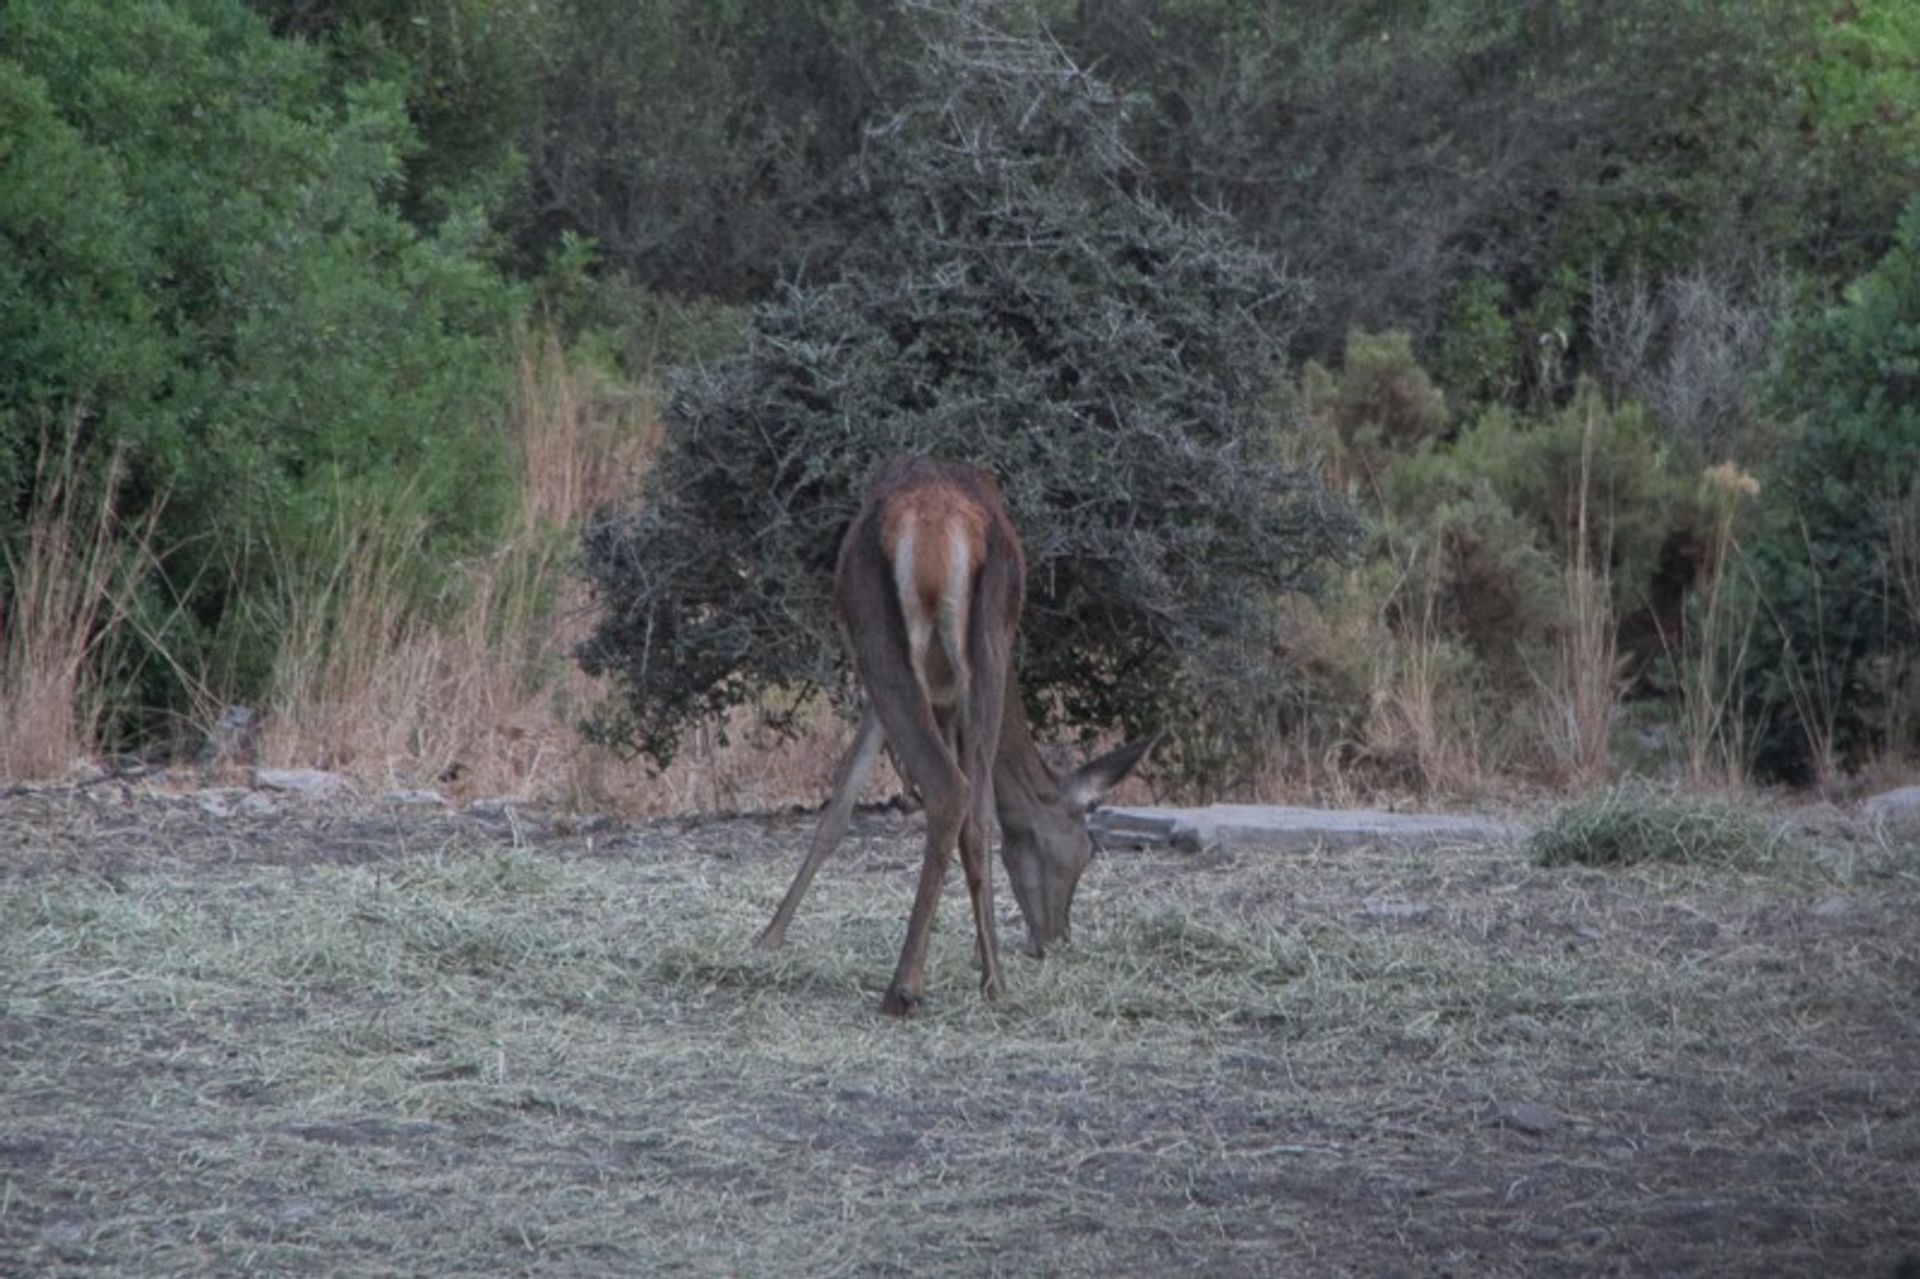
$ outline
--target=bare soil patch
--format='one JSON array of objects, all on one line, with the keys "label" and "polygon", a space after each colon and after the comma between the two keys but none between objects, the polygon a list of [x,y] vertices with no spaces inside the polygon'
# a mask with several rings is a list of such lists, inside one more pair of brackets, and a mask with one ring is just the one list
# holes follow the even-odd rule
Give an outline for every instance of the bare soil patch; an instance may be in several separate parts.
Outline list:
[{"label": "bare soil patch", "polygon": [[1920,848],[1833,818],[1805,827],[1760,865],[1541,869],[1516,848],[1109,855],[1088,872],[1072,947],[1040,964],[1010,955],[1008,1000],[979,1002],[957,886],[946,901],[923,1016],[901,1025],[877,1017],[918,861],[916,820],[870,814],[823,873],[780,956],[748,949],[804,847],[809,818],[633,825],[512,812],[487,817],[366,802],[219,815],[194,798],[99,787],[0,800],[0,1274],[308,1273],[415,1274],[1835,1274],[1894,1275],[1920,1245]]}]

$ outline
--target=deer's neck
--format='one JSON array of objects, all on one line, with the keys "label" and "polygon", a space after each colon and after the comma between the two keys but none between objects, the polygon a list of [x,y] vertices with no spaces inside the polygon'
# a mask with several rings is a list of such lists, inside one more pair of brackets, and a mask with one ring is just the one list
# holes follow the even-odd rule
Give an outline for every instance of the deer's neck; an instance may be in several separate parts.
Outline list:
[{"label": "deer's neck", "polygon": [[1062,801],[1059,779],[1041,755],[1033,739],[1030,724],[1015,680],[1010,676],[1007,681],[1002,723],[993,776],[995,806],[1002,825],[1030,826],[1032,812],[1047,805],[1059,805]]}]

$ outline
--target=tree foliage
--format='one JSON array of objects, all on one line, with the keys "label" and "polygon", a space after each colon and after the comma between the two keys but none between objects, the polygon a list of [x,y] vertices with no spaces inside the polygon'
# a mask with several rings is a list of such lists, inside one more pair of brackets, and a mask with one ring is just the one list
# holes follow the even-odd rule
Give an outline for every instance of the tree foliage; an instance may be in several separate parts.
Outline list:
[{"label": "tree foliage", "polygon": [[1778,462],[1762,481],[1769,517],[1752,550],[1753,580],[1764,620],[1756,638],[1758,682],[1750,710],[1764,729],[1762,762],[1773,772],[1805,778],[1881,753],[1905,754],[1920,740],[1920,202],[1908,208],[1892,248],[1827,311],[1803,319],[1791,335],[1774,388],[1775,407],[1794,418],[1794,431]]},{"label": "tree foliage", "polygon": [[1080,9],[1069,40],[1122,85],[1152,97],[1157,109],[1140,113],[1139,145],[1154,187],[1168,202],[1225,208],[1258,240],[1284,252],[1315,280],[1317,301],[1298,337],[1306,354],[1332,355],[1351,328],[1408,330],[1420,351],[1430,351],[1458,291],[1480,276],[1504,282],[1519,305],[1537,305],[1534,332],[1565,323],[1559,289],[1578,285],[1595,256],[1616,267],[1635,257],[1657,271],[1683,262],[1714,234],[1740,235],[1754,224],[1742,201],[1768,194],[1786,160],[1771,152],[1782,130],[1753,127],[1786,96],[1781,71],[1814,10],[1809,4],[1672,5],[1656,1],[1519,5],[1472,0],[1328,6],[1255,4],[1242,0],[1121,0]]},{"label": "tree foliage", "polygon": [[582,656],[589,670],[617,675],[624,713],[602,729],[663,759],[690,722],[767,691],[832,685],[834,645],[827,601],[836,544],[877,461],[905,451],[959,457],[987,466],[999,477],[1030,556],[1023,680],[1039,711],[1054,710],[1079,728],[1185,723],[1191,761],[1241,745],[1287,687],[1270,647],[1278,594],[1310,583],[1316,563],[1344,547],[1353,525],[1307,478],[1281,461],[1274,394],[1288,332],[1303,298],[1300,282],[1214,224],[1180,218],[1131,189],[1138,172],[1123,142],[1124,103],[1047,42],[966,26],[931,43],[912,102],[867,139],[862,166],[840,197],[858,224],[834,281],[793,287],[754,309],[742,352],[682,376],[671,397],[667,446],[633,508],[609,513],[587,530],[584,561],[604,613]]},{"label": "tree foliage", "polygon": [[284,594],[338,560],[360,521],[382,514],[415,526],[416,576],[429,588],[434,549],[487,532],[504,503],[505,451],[497,423],[501,340],[518,307],[517,294],[485,263],[482,219],[453,217],[428,234],[411,227],[389,199],[414,140],[395,85],[373,80],[333,96],[318,48],[272,37],[265,23],[235,3],[195,0],[125,9],[39,0],[0,13],[0,476],[10,496],[0,507],[0,540],[14,550],[36,455],[77,431],[85,457],[125,456],[128,507],[159,503],[158,554],[128,663],[148,680],[147,702],[178,707],[185,690],[163,686],[182,672],[244,694],[260,690]]},{"label": "tree foliage", "polygon": [[523,134],[530,170],[520,235],[533,253],[568,231],[597,243],[607,264],[652,289],[739,301],[765,296],[784,271],[798,270],[845,235],[825,200],[859,149],[862,127],[891,108],[913,45],[900,5],[852,0],[800,4],[726,0],[562,0],[551,66],[545,74],[539,119]]}]

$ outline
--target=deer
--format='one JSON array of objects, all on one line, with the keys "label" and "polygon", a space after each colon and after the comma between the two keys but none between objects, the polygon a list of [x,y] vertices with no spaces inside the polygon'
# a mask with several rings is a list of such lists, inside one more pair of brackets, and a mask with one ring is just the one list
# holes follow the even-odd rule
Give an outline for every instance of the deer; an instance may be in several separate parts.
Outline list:
[{"label": "deer", "polygon": [[792,884],[756,944],[762,949],[778,948],[817,870],[844,837],[856,801],[884,742],[921,799],[925,822],[924,854],[903,948],[880,1008],[889,1017],[907,1016],[923,1001],[926,948],[950,858],[957,847],[971,902],[982,998],[993,1000],[1002,994],[988,845],[992,817],[1001,828],[1001,856],[1036,959],[1070,938],[1070,911],[1077,885],[1094,852],[1085,820],[1100,798],[1137,766],[1155,741],[1132,741],[1060,776],[1039,752],[1012,668],[1016,635],[1025,601],[1025,555],[995,478],[969,463],[903,456],[884,463],[873,476],[839,549],[832,593],[837,629],[865,696],[858,727],[837,769],[833,792]]}]

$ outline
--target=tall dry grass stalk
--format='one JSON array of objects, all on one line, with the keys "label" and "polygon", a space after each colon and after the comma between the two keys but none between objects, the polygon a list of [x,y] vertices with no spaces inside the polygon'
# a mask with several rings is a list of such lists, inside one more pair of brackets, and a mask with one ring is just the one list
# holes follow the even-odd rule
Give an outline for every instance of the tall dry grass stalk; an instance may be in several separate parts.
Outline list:
[{"label": "tall dry grass stalk", "polygon": [[1416,625],[1400,637],[1380,704],[1384,740],[1396,741],[1410,754],[1423,790],[1432,794],[1472,790],[1482,775],[1478,733],[1463,730],[1460,718],[1449,705],[1451,676],[1455,673],[1450,651],[1433,616],[1433,602],[1429,591]]},{"label": "tall dry grass stalk", "polygon": [[91,661],[111,626],[126,616],[139,569],[149,561],[155,508],[131,529],[122,529],[114,508],[122,467],[118,455],[111,459],[98,493],[89,498],[75,446],[77,422],[65,432],[65,443],[57,452],[44,447],[37,462],[23,550],[8,553],[9,594],[0,597],[0,776],[23,779],[49,778],[99,751],[98,731],[105,718],[105,691],[93,677]]},{"label": "tall dry grass stalk", "polygon": [[1711,538],[1695,591],[1696,611],[1677,646],[1666,645],[1679,675],[1680,721],[1690,780],[1695,786],[1737,788],[1749,781],[1750,753],[1738,704],[1743,685],[1754,614],[1751,597],[1729,589],[1738,551],[1736,524],[1739,505],[1759,492],[1757,480],[1729,461],[1707,468],[1702,477],[1702,497],[1712,520]]},{"label": "tall dry grass stalk", "polygon": [[371,788],[433,786],[457,798],[501,797],[620,809],[645,815],[765,807],[815,801],[827,789],[843,726],[821,713],[803,741],[784,741],[763,730],[750,710],[739,711],[723,733],[698,734],[671,768],[658,775],[582,741],[575,725],[600,690],[575,667],[570,654],[589,627],[585,589],[570,571],[576,527],[593,509],[633,491],[657,446],[661,429],[650,393],[618,385],[569,359],[555,337],[528,335],[520,345],[511,415],[519,488],[513,523],[497,548],[458,567],[448,608],[425,610],[410,596],[398,552],[423,531],[404,523],[371,524],[341,537],[342,552],[331,572],[297,589],[276,668],[276,693],[259,742],[263,761],[341,770]]},{"label": "tall dry grass stalk", "polygon": [[1424,793],[1466,793],[1479,789],[1485,777],[1483,736],[1479,731],[1471,685],[1471,660],[1446,638],[1439,616],[1438,577],[1423,560],[1435,552],[1412,546],[1393,549],[1398,572],[1378,617],[1369,676],[1369,714],[1364,729],[1367,756],[1377,765],[1386,765],[1385,777],[1402,774]]},{"label": "tall dry grass stalk", "polygon": [[375,520],[341,531],[339,562],[317,580],[295,584],[276,668],[276,691],[261,741],[261,756],[270,762],[328,767],[380,786],[446,786],[459,793],[553,799],[572,794],[578,747],[571,720],[583,690],[567,655],[583,633],[577,584],[571,578],[572,529],[592,509],[636,482],[659,436],[652,401],[570,361],[553,334],[523,337],[509,418],[519,485],[513,520],[497,548],[458,567],[444,607],[421,606],[404,578],[402,550],[425,531],[407,521]]},{"label": "tall dry grass stalk", "polygon": [[1590,520],[1593,512],[1592,471],[1596,406],[1590,399],[1583,431],[1579,483],[1574,498],[1574,535],[1566,579],[1568,618],[1562,634],[1558,666],[1552,678],[1543,681],[1540,719],[1548,751],[1566,780],[1578,786],[1591,786],[1605,779],[1610,767],[1609,737],[1622,690],[1611,577],[1605,555],[1596,559],[1590,542]]}]

